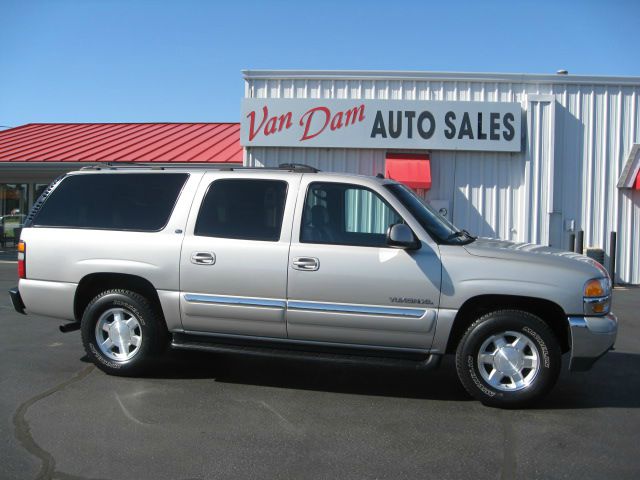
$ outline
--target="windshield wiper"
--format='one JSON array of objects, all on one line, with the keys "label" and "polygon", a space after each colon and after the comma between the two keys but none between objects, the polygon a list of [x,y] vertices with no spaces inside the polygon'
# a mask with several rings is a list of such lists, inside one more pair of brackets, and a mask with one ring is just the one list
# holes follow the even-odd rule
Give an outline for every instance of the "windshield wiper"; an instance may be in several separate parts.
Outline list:
[{"label": "windshield wiper", "polygon": [[477,239],[478,238],[474,236],[469,233],[466,229],[462,229],[449,235],[447,239],[447,240],[451,240],[465,236],[469,238],[472,241]]}]

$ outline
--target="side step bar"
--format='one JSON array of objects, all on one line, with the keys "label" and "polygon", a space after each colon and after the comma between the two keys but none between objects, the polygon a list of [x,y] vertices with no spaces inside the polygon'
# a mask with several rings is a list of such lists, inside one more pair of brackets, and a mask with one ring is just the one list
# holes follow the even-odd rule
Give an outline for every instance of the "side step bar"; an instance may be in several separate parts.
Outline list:
[{"label": "side step bar", "polygon": [[181,334],[173,334],[171,345],[173,349],[200,351],[228,354],[239,354],[263,357],[299,360],[303,358],[314,358],[353,364],[379,365],[424,370],[429,370],[438,367],[443,355],[429,354],[419,359],[401,358],[396,358],[385,356],[367,355],[367,351],[348,353],[342,352],[333,352],[329,349],[313,351],[299,349],[275,348],[270,345],[261,346],[257,344],[247,345],[217,342],[215,337],[210,338]]}]

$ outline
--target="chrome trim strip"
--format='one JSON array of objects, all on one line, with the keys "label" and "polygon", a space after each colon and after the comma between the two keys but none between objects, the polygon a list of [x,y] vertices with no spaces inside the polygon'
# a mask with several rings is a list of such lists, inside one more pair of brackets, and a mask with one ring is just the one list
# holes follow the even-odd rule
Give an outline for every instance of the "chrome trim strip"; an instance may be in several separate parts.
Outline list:
[{"label": "chrome trim strip", "polygon": [[374,315],[397,316],[415,318],[421,318],[426,312],[426,310],[403,308],[365,306],[338,304],[318,303],[314,302],[287,301],[287,309],[292,310],[304,310],[326,312],[363,314],[368,315]]},{"label": "chrome trim strip", "polygon": [[252,306],[256,307],[285,309],[303,311],[302,310],[341,313],[351,313],[367,315],[372,315],[395,316],[413,318],[420,318],[425,315],[426,310],[420,309],[385,307],[352,305],[311,302],[291,301],[268,299],[225,296],[200,294],[185,294],[184,298],[187,302],[237,306]]},{"label": "chrome trim strip", "polygon": [[202,303],[237,306],[235,305],[285,309],[286,307],[286,302],[282,300],[265,299],[255,298],[247,298],[226,296],[195,294],[185,294],[184,298],[187,302],[194,303]]},{"label": "chrome trim strip", "polygon": [[584,318],[585,317],[579,316],[570,316],[569,318],[568,316],[569,325],[570,327],[577,328],[588,328],[587,323]]},{"label": "chrome trim strip", "polygon": [[608,296],[598,297],[584,297],[583,299],[584,303],[590,304],[593,303],[601,303],[608,302],[610,299],[610,295],[606,295]]}]

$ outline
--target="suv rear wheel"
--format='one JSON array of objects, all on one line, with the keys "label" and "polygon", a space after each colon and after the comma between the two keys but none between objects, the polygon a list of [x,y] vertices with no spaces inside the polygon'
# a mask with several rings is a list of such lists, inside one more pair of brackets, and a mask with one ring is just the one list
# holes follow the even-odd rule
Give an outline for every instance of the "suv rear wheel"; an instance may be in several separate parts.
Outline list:
[{"label": "suv rear wheel", "polygon": [[502,310],[489,313],[476,320],[468,329],[458,345],[456,355],[456,368],[461,382],[467,391],[485,405],[506,408],[515,408],[527,406],[545,395],[554,385],[558,377],[561,364],[561,350],[557,339],[547,324],[538,317],[530,313],[517,310]]},{"label": "suv rear wheel", "polygon": [[85,309],[81,323],[82,340],[86,353],[99,368],[107,373],[117,375],[136,375],[141,373],[148,367],[153,356],[161,351],[166,345],[166,329],[162,328],[162,318],[144,296],[131,291],[116,289],[103,292],[96,296]]}]

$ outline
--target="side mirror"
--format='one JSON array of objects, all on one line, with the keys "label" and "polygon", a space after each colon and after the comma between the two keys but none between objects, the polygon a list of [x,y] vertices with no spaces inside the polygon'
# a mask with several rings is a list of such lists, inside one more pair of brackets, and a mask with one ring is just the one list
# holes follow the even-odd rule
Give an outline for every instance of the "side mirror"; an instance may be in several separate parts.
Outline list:
[{"label": "side mirror", "polygon": [[398,248],[410,250],[417,249],[420,247],[420,242],[416,238],[411,229],[405,224],[394,224],[389,227],[387,231],[386,241],[387,245],[394,248]]}]

